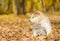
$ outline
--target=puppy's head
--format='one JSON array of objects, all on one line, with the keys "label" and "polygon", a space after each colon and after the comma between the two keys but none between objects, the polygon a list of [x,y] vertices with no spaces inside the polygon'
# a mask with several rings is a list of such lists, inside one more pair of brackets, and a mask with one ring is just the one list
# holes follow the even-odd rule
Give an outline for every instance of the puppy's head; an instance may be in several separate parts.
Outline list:
[{"label": "puppy's head", "polygon": [[37,17],[41,14],[40,11],[36,11],[33,13],[35,18],[36,17]]},{"label": "puppy's head", "polygon": [[36,23],[38,22],[41,14],[40,11],[35,11],[32,15],[30,21]]}]

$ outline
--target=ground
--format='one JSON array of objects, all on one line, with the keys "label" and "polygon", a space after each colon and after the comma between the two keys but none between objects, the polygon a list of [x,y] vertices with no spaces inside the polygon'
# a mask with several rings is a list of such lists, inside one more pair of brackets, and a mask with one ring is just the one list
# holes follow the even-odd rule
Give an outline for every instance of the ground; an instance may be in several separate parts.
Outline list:
[{"label": "ground", "polygon": [[[29,18],[27,18],[27,16],[21,15],[20,16],[16,16],[16,15],[0,15],[0,41],[42,41],[43,40],[43,41],[60,41],[60,24],[56,25],[57,22],[57,20],[60,20],[59,18],[60,18],[60,16],[58,15],[56,16],[55,15],[47,15],[50,19],[52,21],[52,29],[53,31],[49,34],[49,36],[46,36],[46,37],[45,36],[36,36],[36,37],[34,37],[32,36],[32,28],[33,28],[34,24],[29,22]],[[54,22],[53,21],[56,20],[56,23],[54,24]],[[42,37],[44,37],[42,38]],[[43,39],[44,38],[44,39]]]}]

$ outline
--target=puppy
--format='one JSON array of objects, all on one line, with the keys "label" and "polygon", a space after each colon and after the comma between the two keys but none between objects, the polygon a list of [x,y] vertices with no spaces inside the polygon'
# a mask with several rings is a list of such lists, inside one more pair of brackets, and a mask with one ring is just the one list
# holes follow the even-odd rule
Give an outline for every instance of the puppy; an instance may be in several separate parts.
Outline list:
[{"label": "puppy", "polygon": [[35,25],[32,31],[33,31],[33,36],[42,35],[47,35],[48,37],[48,35],[51,31],[51,24],[49,19],[46,15],[45,16],[43,12],[39,11],[35,11],[32,15],[30,19],[31,22],[34,23],[35,23]]}]

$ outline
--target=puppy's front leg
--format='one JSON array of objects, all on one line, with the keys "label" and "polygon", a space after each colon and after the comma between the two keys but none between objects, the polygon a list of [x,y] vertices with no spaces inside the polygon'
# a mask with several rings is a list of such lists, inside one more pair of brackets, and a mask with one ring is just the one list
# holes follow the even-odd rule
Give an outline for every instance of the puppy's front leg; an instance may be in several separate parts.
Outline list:
[{"label": "puppy's front leg", "polygon": [[35,29],[31,30],[33,31],[33,36],[37,36],[36,30]]},{"label": "puppy's front leg", "polygon": [[37,31],[38,25],[36,23],[32,31],[33,32],[33,36],[37,36]]}]

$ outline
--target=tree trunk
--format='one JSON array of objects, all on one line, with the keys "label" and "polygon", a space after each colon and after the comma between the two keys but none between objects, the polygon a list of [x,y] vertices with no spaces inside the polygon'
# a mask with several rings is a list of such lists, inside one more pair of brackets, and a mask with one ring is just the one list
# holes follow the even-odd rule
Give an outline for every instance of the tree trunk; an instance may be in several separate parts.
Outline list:
[{"label": "tree trunk", "polygon": [[18,16],[20,14],[25,14],[25,0],[15,0],[16,8],[17,8],[17,12]]},{"label": "tree trunk", "polygon": [[22,2],[23,6],[23,14],[27,13],[26,12],[25,7],[25,0],[23,0],[23,4]]},{"label": "tree trunk", "polygon": [[4,13],[4,9],[3,11],[4,7],[4,0],[0,0],[0,14],[3,14]]},{"label": "tree trunk", "polygon": [[13,7],[12,3],[13,1],[12,0],[8,0],[8,10],[7,8],[8,13],[13,13]]}]

